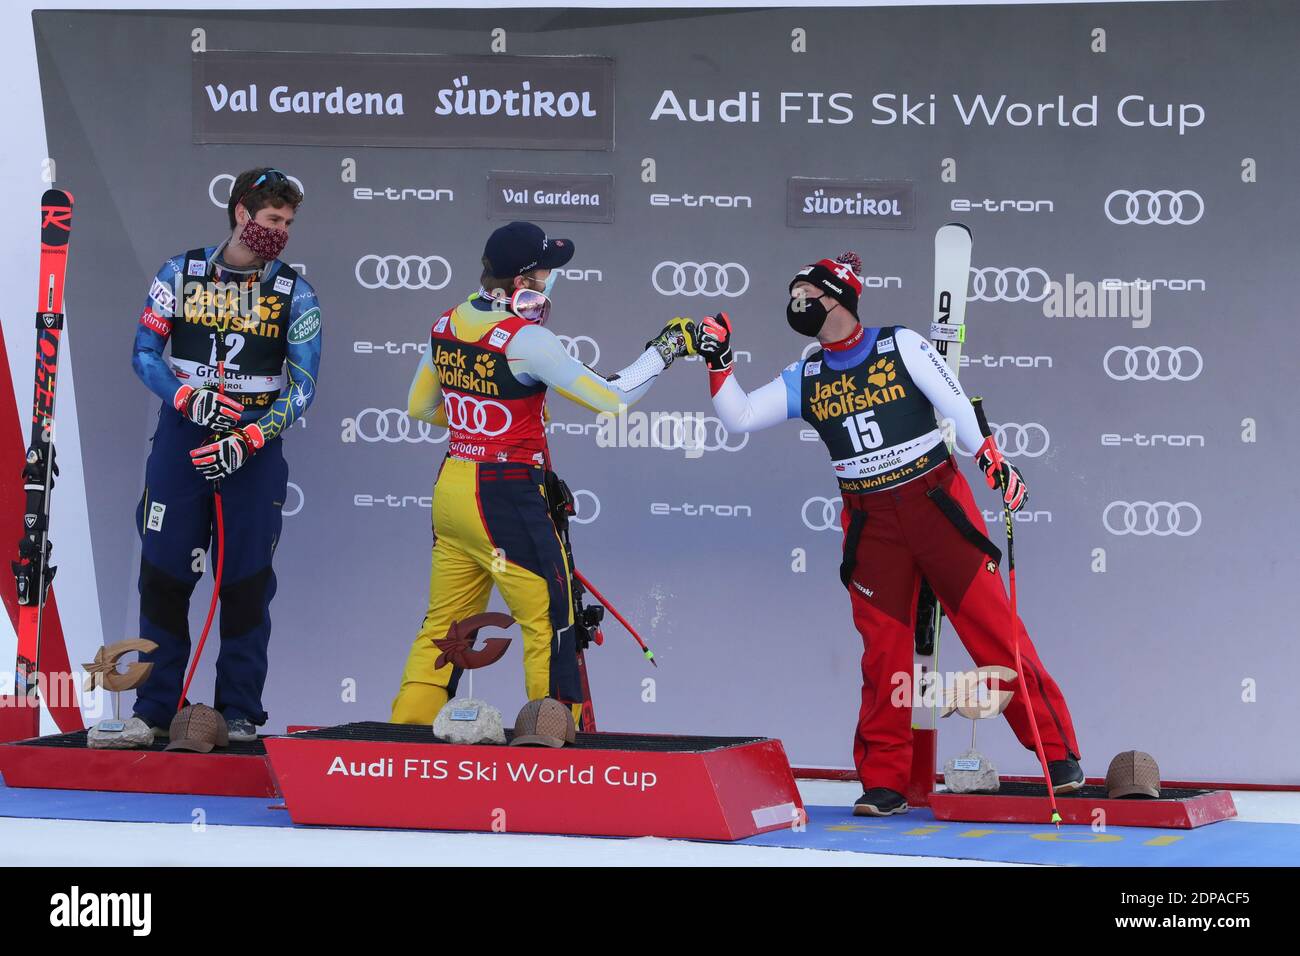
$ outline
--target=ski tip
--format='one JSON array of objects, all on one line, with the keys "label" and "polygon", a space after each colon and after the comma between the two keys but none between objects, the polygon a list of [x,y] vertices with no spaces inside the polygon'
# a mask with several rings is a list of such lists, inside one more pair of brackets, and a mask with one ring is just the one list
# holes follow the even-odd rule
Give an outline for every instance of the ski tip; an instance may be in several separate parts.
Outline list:
[{"label": "ski tip", "polygon": [[964,230],[969,235],[973,235],[972,230],[966,224],[959,222],[951,222],[945,224],[943,228],[955,227]]}]

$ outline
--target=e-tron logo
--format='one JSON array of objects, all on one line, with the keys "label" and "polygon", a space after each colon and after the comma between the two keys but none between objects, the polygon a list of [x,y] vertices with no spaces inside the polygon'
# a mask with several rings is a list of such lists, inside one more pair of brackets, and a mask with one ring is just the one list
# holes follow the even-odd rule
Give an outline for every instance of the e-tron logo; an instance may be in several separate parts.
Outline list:
[{"label": "e-tron logo", "polygon": [[978,269],[971,267],[973,301],[988,302],[1039,302],[1045,299],[1050,291],[1050,277],[1046,271],[1037,267],[1025,269],[1014,267],[1003,268],[987,267]]},{"label": "e-tron logo", "polygon": [[567,282],[603,282],[603,271],[598,269],[561,269],[552,270],[557,273],[559,277]]},{"label": "e-tron logo", "polygon": [[1108,220],[1113,224],[1160,225],[1190,225],[1200,221],[1204,212],[1204,201],[1198,193],[1190,190],[1128,190],[1118,189],[1107,195],[1104,208]]},{"label": "e-tron logo", "polygon": [[598,343],[590,337],[585,335],[572,336],[564,335],[556,335],[560,342],[565,348],[570,357],[588,366],[595,366],[599,361],[601,353]]},{"label": "e-tron logo", "polygon": [[816,531],[825,531],[834,530],[840,527],[843,501],[838,498],[811,497],[804,502],[801,512],[802,521],[809,530]]},{"label": "e-tron logo", "polygon": [[1026,424],[1008,423],[996,424],[992,426],[996,445],[1005,457],[1017,457],[1036,458],[1044,455],[1050,446],[1050,435],[1045,427],[1041,423],[1031,422]]},{"label": "e-tron logo", "polygon": [[447,260],[440,256],[405,256],[368,254],[358,260],[355,269],[356,280],[366,289],[411,290],[425,289],[438,290],[445,288],[451,282],[451,268]]},{"label": "e-tron logo", "polygon": [[1203,371],[1203,358],[1198,350],[1190,346],[1171,347],[1167,346],[1114,346],[1104,355],[1103,364],[1107,377],[1117,381],[1172,381],[1190,381],[1196,379]]},{"label": "e-tron logo", "polygon": [[[215,206],[222,209],[228,209],[232,189],[236,179],[233,174],[218,174],[209,182],[209,197]],[[294,176],[287,177],[301,193],[305,193],[302,182]]]},{"label": "e-tron logo", "polygon": [[504,405],[491,399],[483,399],[470,395],[447,391],[443,397],[448,423],[452,430],[490,437],[499,436],[509,429],[512,423],[511,411]]},{"label": "e-tron logo", "polygon": [[1185,537],[1193,535],[1200,529],[1202,522],[1201,512],[1195,504],[1185,501],[1176,502],[1160,501],[1155,502],[1139,501],[1133,502],[1113,501],[1105,508],[1102,518],[1103,525],[1107,531],[1116,536],[1130,535],[1141,536],[1153,535],[1163,537],[1174,535]]},{"label": "e-tron logo", "polygon": [[[585,489],[581,489],[574,492],[574,500],[575,514],[570,517],[570,521],[577,524],[590,524],[598,518],[601,511],[601,501],[595,493]],[[590,504],[585,506],[583,502],[590,500]]]},{"label": "e-tron logo", "polygon": [[[282,515],[285,517],[291,517],[297,515],[303,508],[305,504],[305,496],[300,486],[291,481],[287,483],[286,499],[282,506]],[[289,507],[288,505],[292,495],[296,495],[297,501],[293,507]]]},{"label": "e-tron logo", "polygon": [[407,413],[395,408],[384,409],[368,408],[360,412],[354,419],[355,434],[361,441],[369,443],[440,443],[447,440],[448,434],[446,429],[436,429],[441,434],[435,434],[435,426],[420,419],[412,419]]},{"label": "e-tron logo", "polygon": [[665,261],[657,264],[652,274],[652,285],[658,293],[665,296],[679,295],[691,297],[699,295],[737,297],[746,293],[750,283],[750,278],[746,269],[740,263],[730,262],[721,264],[713,262],[677,262]]}]

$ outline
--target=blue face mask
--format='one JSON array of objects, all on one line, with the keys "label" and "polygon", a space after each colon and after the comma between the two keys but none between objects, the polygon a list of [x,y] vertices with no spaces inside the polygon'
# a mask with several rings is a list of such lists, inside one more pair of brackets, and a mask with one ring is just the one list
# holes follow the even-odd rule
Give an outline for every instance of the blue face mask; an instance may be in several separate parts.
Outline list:
[{"label": "blue face mask", "polygon": [[558,276],[558,271],[552,269],[544,283],[543,294],[550,298]]}]

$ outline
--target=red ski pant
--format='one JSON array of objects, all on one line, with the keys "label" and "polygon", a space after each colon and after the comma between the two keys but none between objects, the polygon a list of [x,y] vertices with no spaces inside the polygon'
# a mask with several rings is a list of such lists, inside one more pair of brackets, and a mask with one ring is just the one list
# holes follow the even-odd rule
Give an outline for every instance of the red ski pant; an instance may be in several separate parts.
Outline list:
[{"label": "red ski pant", "polygon": [[[864,789],[882,787],[905,793],[911,761],[911,697],[916,607],[922,577],[928,581],[977,667],[1000,665],[1015,669],[1009,600],[997,564],[988,551],[997,551],[985,535],[984,522],[965,480],[950,460],[898,488],[846,496],[842,520],[845,531],[845,565],[855,624],[863,639],[861,710],[854,743],[854,760]],[[1024,674],[1007,689],[1023,686],[1031,693],[1035,718],[1048,761],[1077,757],[1079,751],[1069,711],[1061,691],[1040,660],[1022,622],[1016,620]],[[1034,743],[1025,693],[1015,692],[1004,714],[1021,743],[1032,751]],[[908,694],[895,694],[901,679]]]}]

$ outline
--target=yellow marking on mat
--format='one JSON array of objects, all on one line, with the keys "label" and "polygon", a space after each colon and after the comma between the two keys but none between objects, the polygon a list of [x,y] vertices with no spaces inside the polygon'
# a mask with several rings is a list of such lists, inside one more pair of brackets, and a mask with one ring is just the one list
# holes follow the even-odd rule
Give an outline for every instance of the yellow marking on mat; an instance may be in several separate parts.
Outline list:
[{"label": "yellow marking on mat", "polygon": [[1167,846],[1182,840],[1184,837],[1180,835],[1161,835],[1146,841],[1141,845],[1154,847],[1163,846]]},{"label": "yellow marking on mat", "polygon": [[1070,833],[1047,832],[1043,833],[1031,834],[1032,839],[1048,842],[1079,844],[1095,844],[1121,842],[1124,838],[1118,835],[1106,834],[1079,834],[1079,839],[1072,838]]}]

